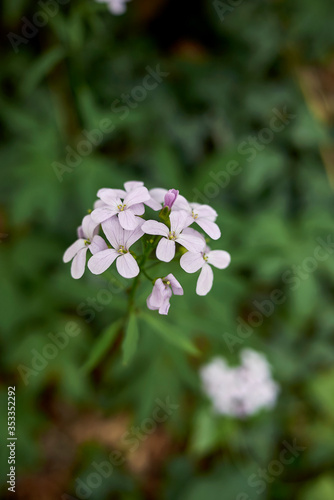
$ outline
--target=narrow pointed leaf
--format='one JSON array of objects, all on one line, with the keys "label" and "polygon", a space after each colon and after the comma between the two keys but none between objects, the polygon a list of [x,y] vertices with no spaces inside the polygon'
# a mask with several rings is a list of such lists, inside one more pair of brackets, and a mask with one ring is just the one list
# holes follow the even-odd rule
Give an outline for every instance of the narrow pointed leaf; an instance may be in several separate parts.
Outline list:
[{"label": "narrow pointed leaf", "polygon": [[86,372],[90,372],[99,362],[110,347],[121,327],[124,320],[122,318],[117,321],[105,329],[101,334],[97,340],[94,346],[88,359],[82,368],[82,370]]},{"label": "narrow pointed leaf", "polygon": [[127,325],[124,339],[122,347],[123,351],[123,363],[127,365],[134,355],[136,351],[139,337],[139,333],[137,319],[135,314],[130,314],[129,320]]},{"label": "narrow pointed leaf", "polygon": [[165,340],[170,343],[182,350],[190,354],[195,355],[199,355],[199,351],[194,345],[185,335],[182,331],[177,329],[175,326],[165,322],[149,314],[143,313],[140,317],[152,328]]}]

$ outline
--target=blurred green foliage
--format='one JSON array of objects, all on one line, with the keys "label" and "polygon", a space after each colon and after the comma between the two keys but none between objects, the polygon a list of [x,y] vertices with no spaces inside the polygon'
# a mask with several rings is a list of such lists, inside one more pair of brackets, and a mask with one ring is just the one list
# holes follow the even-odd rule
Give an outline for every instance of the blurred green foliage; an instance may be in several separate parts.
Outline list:
[{"label": "blurred green foliage", "polygon": [[[94,409],[110,416],[125,411],[136,424],[151,416],[158,399],[170,398],[179,407],[162,426],[172,444],[154,478],[143,480],[124,465],[116,469],[89,498],[103,500],[157,498],[181,500],[227,499],[232,500],[264,499],[333,500],[334,441],[332,432],[334,415],[333,285],[334,269],[333,249],[329,246],[316,258],[319,241],[333,241],[333,194],[318,149],[331,143],[330,124],[318,121],[301,90],[298,70],[306,66],[327,68],[333,54],[334,32],[332,23],[334,4],[329,0],[242,2],[221,20],[213,3],[199,0],[190,4],[162,0],[154,5],[146,1],[131,1],[124,16],[112,16],[103,4],[89,0],[75,1],[59,7],[59,12],[14,51],[7,33],[21,35],[25,19],[32,20],[39,7],[27,0],[3,1],[3,33],[7,41],[2,47],[0,117],[4,140],[0,150],[1,232],[0,259],[1,285],[1,407],[6,408],[7,385],[17,385],[18,476],[46,470],[46,459],[39,440],[60,418],[53,405],[69,406],[76,416]],[[69,266],[62,263],[63,251],[74,241],[75,231],[86,211],[91,208],[100,187],[117,187],[132,179],[145,181],[147,187],[177,188],[190,200],[210,203],[219,213],[218,222],[222,231],[221,247],[232,254],[232,263],[226,271],[216,271],[213,289],[206,298],[195,296],[195,275],[186,275],[177,265],[171,270],[184,286],[185,296],[173,300],[168,318],[162,321],[153,311],[138,317],[138,349],[134,354],[125,347],[128,363],[124,365],[120,341],[111,325],[125,312],[124,281],[112,285],[113,299],[97,311],[87,303],[116,280],[116,272],[98,278],[87,273],[77,282],[70,277]],[[235,363],[239,349],[248,345],[267,355],[281,390],[276,410],[242,421],[214,417],[201,390],[197,369],[214,355],[223,355]],[[40,372],[30,375],[26,386],[18,370],[19,365],[31,366],[33,348],[41,354],[52,333],[62,332],[71,320],[81,329]],[[65,490],[75,495],[76,478],[89,475],[92,462],[107,459],[108,447],[94,444],[76,449]],[[277,460],[284,441],[301,445],[306,448],[259,492],[248,479]],[[266,301],[277,288],[286,299],[240,342],[237,318],[247,319],[257,309],[253,301]],[[67,147],[76,151],[86,132],[95,130],[108,118],[114,127],[74,168],[66,164]],[[143,100],[119,112],[121,96],[132,92],[157,65],[168,74]],[[276,113],[293,115],[280,132],[264,132]],[[138,302],[144,306],[150,287],[144,283],[139,287]],[[55,172],[54,161],[66,166],[61,183]],[[227,333],[239,339],[231,352],[225,340]],[[1,446],[1,471],[7,470],[7,450]],[[201,354],[192,355],[190,340],[195,343]],[[249,146],[249,137],[258,138],[257,146]],[[137,337],[136,325],[132,325],[130,335]],[[94,359],[85,365],[94,346]],[[0,427],[6,429],[5,410]]]}]

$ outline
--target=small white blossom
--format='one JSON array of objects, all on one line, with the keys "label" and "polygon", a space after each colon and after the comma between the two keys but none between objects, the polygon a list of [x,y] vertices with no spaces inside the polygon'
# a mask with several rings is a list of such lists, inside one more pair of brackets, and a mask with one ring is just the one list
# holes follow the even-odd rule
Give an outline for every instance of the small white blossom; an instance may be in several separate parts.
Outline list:
[{"label": "small white blossom", "polygon": [[117,15],[121,15],[125,13],[126,11],[126,3],[131,0],[96,0],[97,2],[102,3],[106,3],[109,10],[112,14]]},{"label": "small white blossom", "polygon": [[202,381],[204,390],[213,404],[213,409],[217,414],[226,415],[242,418],[256,413],[263,408],[271,408],[275,405],[279,389],[278,385],[271,378],[270,366],[263,355],[251,349],[244,349],[241,353],[241,358],[242,362],[240,366],[234,367],[229,367],[223,358],[215,358],[207,365],[202,368],[200,374]]}]

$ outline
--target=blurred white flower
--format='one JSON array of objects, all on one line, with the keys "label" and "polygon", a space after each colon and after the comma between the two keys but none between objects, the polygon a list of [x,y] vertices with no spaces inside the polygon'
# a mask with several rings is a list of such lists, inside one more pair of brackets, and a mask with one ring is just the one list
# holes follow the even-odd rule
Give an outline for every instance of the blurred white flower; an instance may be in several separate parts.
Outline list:
[{"label": "blurred white flower", "polygon": [[102,3],[106,3],[109,10],[112,14],[116,15],[120,15],[125,13],[126,11],[126,3],[131,0],[96,0],[97,2]]},{"label": "blurred white flower", "polygon": [[234,367],[229,367],[223,358],[215,358],[208,364],[202,368],[200,373],[204,390],[212,402],[215,413],[232,416],[241,418],[250,415],[254,414],[263,408],[271,408],[275,405],[279,389],[278,385],[272,380],[271,375],[270,366],[265,357],[261,354],[251,349],[244,349],[241,353],[241,365]]}]

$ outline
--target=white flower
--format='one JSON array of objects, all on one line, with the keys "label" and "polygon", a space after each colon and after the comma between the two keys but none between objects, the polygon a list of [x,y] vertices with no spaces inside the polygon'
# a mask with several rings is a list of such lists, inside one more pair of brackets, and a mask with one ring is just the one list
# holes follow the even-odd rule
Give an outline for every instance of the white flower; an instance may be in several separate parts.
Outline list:
[{"label": "white flower", "polygon": [[159,310],[159,314],[167,315],[170,307],[169,301],[173,293],[176,295],[183,295],[183,290],[180,284],[173,275],[174,274],[170,274],[165,277],[157,279],[154,284],[152,292],[147,299],[147,305],[149,309],[154,310]]},{"label": "white flower", "polygon": [[126,12],[126,3],[131,0],[96,0],[97,2],[102,3],[106,3],[109,10],[112,14],[116,15],[120,15]]},{"label": "white flower", "polygon": [[200,373],[204,390],[212,402],[215,412],[219,414],[239,417],[243,417],[257,413],[261,408],[272,408],[276,402],[279,389],[278,385],[271,379],[270,366],[263,355],[250,349],[244,349],[241,353],[242,365],[235,367],[229,367],[226,363],[224,359],[218,358],[213,359],[209,364],[203,367]]},{"label": "white flower", "polygon": [[159,242],[156,251],[156,255],[159,260],[166,262],[170,262],[175,255],[175,244],[176,242],[185,247],[186,249],[194,251],[200,251],[203,244],[200,238],[191,234],[184,234],[183,231],[191,222],[191,218],[183,211],[178,211],[170,213],[170,219],[171,227],[170,229],[163,223],[152,220],[147,221],[143,224],[142,229],[145,233],[153,235],[160,235],[164,237]]},{"label": "white flower", "polygon": [[97,223],[101,223],[117,215],[122,228],[128,230],[133,230],[139,225],[141,220],[138,216],[143,215],[145,211],[143,202],[148,201],[150,198],[147,188],[143,187],[138,187],[128,192],[121,190],[104,188],[99,190],[97,194],[100,199],[104,202],[104,205],[94,209],[91,215],[93,220]]},{"label": "white flower", "polygon": [[198,224],[205,233],[211,238],[215,240],[219,239],[221,235],[221,231],[215,221],[218,215],[214,209],[208,205],[203,205],[196,203],[190,203],[181,195],[179,195],[176,200],[173,206],[172,210],[183,210],[187,212],[192,218],[194,222]]},{"label": "white flower", "polygon": [[88,262],[88,267],[93,274],[100,274],[106,271],[116,259],[116,267],[119,274],[126,278],[132,278],[138,275],[140,270],[136,261],[129,251],[130,247],[144,234],[141,228],[143,221],[133,230],[124,230],[121,226],[117,218],[112,218],[102,223],[102,228],[106,236],[113,248],[108,248],[95,254]]},{"label": "white flower", "polygon": [[[152,191],[155,191],[155,189],[149,191],[149,197],[148,199],[144,201],[144,204],[156,211],[161,210],[161,203],[158,202],[152,194]],[[130,192],[139,187],[144,187],[144,183],[141,181],[128,181],[124,183],[125,192],[124,195]]]},{"label": "white flower", "polygon": [[107,246],[104,240],[99,236],[97,234],[99,230],[99,225],[92,220],[91,215],[88,215],[83,218],[82,225],[77,230],[78,238],[65,252],[63,256],[63,261],[66,263],[72,260],[71,269],[71,274],[74,279],[80,279],[84,273],[86,262],[86,256],[88,248],[92,254],[94,254],[99,251],[104,250]]},{"label": "white flower", "polygon": [[213,282],[213,272],[211,268],[211,265],[219,269],[225,269],[230,264],[231,258],[228,252],[221,250],[212,250],[207,246],[205,244],[205,239],[196,231],[190,228],[184,230],[185,235],[186,234],[197,236],[202,239],[202,248],[200,252],[196,251],[189,251],[181,256],[180,263],[181,267],[188,273],[193,273],[201,269],[201,272],[198,279],[196,289],[196,293],[201,296],[205,295],[211,290]]}]

